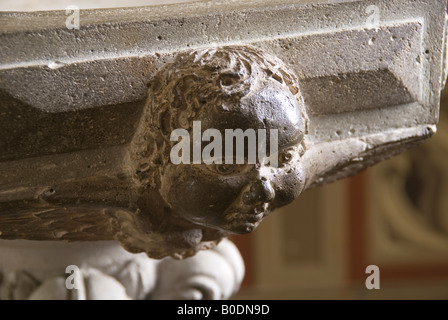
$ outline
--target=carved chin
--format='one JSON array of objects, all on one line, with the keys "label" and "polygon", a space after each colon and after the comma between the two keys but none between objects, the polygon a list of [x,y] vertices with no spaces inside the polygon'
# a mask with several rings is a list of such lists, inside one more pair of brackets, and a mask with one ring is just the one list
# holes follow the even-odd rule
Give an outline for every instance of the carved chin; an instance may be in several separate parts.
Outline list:
[{"label": "carved chin", "polygon": [[240,221],[236,221],[223,228],[226,230],[231,230],[232,233],[239,234],[244,234],[249,233],[253,231],[257,228],[260,223],[262,218],[261,218],[259,222],[251,222],[242,220]]},{"label": "carved chin", "polygon": [[255,230],[264,218],[269,214],[270,210],[264,209],[254,209],[252,207],[250,213],[242,213],[241,210],[234,210],[230,209],[225,212],[220,220],[216,220],[212,222],[200,221],[194,218],[189,221],[195,225],[204,228],[221,232],[233,234],[244,234],[249,233]]},{"label": "carved chin", "polygon": [[207,250],[215,247],[226,235],[218,231],[213,240],[203,241],[203,229],[192,229],[190,230],[184,230],[180,232],[153,233],[139,237],[134,234],[132,238],[123,234],[117,235],[117,239],[126,250],[133,253],[145,252],[150,258],[157,259],[161,259],[170,256],[176,259],[183,259],[194,255],[201,250]]},{"label": "carved chin", "polygon": [[170,212],[167,212],[165,218],[158,226],[152,225],[148,225],[143,218],[136,219],[134,214],[122,210],[120,213],[115,215],[113,224],[121,226],[116,230],[115,237],[125,249],[133,253],[145,252],[150,258],[161,259],[170,256],[177,259],[183,259],[195,255],[198,251],[210,249],[214,247],[225,237],[230,233],[220,230],[198,226]]}]

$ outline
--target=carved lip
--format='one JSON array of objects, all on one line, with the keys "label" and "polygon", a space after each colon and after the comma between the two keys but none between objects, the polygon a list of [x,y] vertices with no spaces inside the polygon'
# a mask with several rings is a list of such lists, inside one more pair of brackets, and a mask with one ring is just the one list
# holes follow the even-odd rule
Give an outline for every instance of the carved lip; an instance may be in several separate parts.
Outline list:
[{"label": "carved lip", "polygon": [[265,216],[265,212],[260,212],[262,213],[254,214],[243,214],[241,217],[242,220],[254,223],[257,223],[261,221]]},{"label": "carved lip", "polygon": [[229,210],[228,213],[225,213],[224,218],[227,221],[238,222],[238,221],[242,222],[246,222],[246,221],[254,223],[258,223],[259,222],[266,216],[268,204],[266,203],[253,208],[248,209],[250,210]]},{"label": "carved lip", "polygon": [[260,211],[262,212],[254,213],[249,213],[233,212],[225,216],[225,220],[230,221],[250,221],[257,222],[261,220],[265,215],[265,211]]},{"label": "carved lip", "polygon": [[265,213],[267,208],[267,204],[263,204],[263,205],[255,207],[254,210],[254,214],[257,215],[262,214],[260,213]]}]

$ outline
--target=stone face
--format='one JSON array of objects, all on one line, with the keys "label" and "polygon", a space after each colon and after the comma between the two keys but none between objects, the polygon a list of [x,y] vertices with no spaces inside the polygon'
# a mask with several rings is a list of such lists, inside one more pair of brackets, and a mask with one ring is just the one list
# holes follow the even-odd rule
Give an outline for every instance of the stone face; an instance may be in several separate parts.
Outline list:
[{"label": "stone face", "polygon": [[[67,29],[65,11],[30,13],[0,13],[0,88],[0,159],[0,238],[39,240],[118,240],[130,252],[146,252],[150,257],[161,258],[168,255],[181,258],[212,247],[228,234],[250,232],[274,209],[290,202],[306,189],[346,177],[399,152],[432,135],[436,130],[440,93],[446,77],[445,26],[446,0],[397,1],[290,1],[199,2],[147,8],[80,10],[80,29]],[[169,151],[177,143],[169,138],[174,129],[181,128],[191,133],[194,121],[201,121],[203,129],[279,130],[279,169],[260,164],[233,167],[197,164],[177,166],[172,163]]]},{"label": "stone face", "polygon": [[[161,196],[171,210],[164,209],[165,219],[169,214],[178,216],[204,228],[213,227],[225,232],[244,233],[252,231],[269,212],[294,200],[303,189],[305,182],[305,174],[303,166],[299,159],[301,153],[305,152],[303,141],[308,121],[296,77],[281,61],[248,46],[226,46],[179,56],[175,61],[158,72],[149,91],[149,97],[142,120],[131,145],[131,162],[135,163],[133,171],[135,180],[142,188],[159,190]],[[228,143],[238,144],[225,130],[246,132],[253,129],[253,141],[248,142],[243,152],[228,148]],[[197,126],[214,130],[219,137],[212,152],[205,152],[210,144],[203,138],[198,138],[199,128],[195,131],[195,120]],[[178,139],[173,142],[172,133],[176,130],[186,134],[187,144],[180,152],[190,154],[177,162],[178,151],[173,152]],[[266,139],[264,155],[257,154],[255,144],[260,143],[260,139]],[[269,158],[269,152],[273,153],[272,135],[276,135],[277,154],[274,159]],[[193,145],[199,140],[198,149]],[[289,159],[281,159],[285,154]],[[268,157],[270,162],[263,163]]]}]

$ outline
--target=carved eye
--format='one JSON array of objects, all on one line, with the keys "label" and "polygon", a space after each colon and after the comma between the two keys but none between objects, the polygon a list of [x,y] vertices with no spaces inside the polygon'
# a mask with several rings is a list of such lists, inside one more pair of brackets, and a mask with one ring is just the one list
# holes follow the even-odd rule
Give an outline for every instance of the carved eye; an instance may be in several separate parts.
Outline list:
[{"label": "carved eye", "polygon": [[214,171],[221,174],[230,174],[234,172],[235,172],[237,166],[232,164],[215,164],[214,167]]},{"label": "carved eye", "polygon": [[285,151],[280,153],[279,156],[279,162],[283,164],[289,163],[293,158],[293,150],[291,149]]}]

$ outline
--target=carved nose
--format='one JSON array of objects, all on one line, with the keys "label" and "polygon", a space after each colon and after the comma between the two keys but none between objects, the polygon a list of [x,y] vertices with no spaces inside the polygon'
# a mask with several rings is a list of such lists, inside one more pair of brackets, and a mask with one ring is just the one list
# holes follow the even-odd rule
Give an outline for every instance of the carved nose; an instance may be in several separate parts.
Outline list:
[{"label": "carved nose", "polygon": [[255,205],[258,204],[271,202],[275,196],[275,191],[272,186],[271,182],[267,180],[259,180],[251,185],[248,189],[244,194],[244,200],[245,204]]}]

